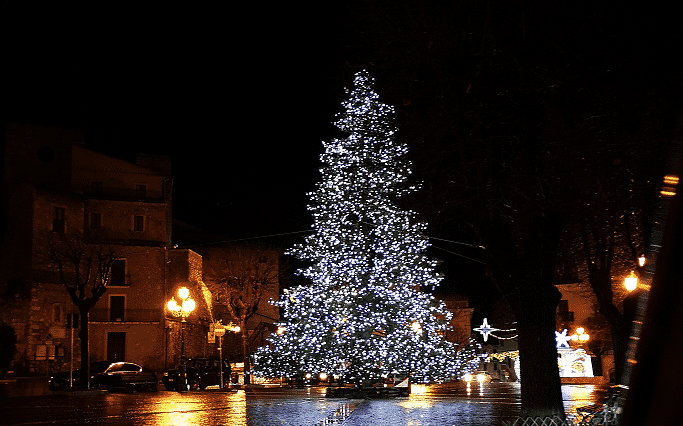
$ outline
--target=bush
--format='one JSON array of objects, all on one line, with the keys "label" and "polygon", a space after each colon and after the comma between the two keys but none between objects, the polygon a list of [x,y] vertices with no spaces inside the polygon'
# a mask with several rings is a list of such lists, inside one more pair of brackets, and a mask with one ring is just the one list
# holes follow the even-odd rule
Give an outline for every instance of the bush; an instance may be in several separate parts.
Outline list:
[{"label": "bush", "polygon": [[0,324],[0,379],[4,377],[9,368],[17,350],[16,343],[17,345],[17,338],[14,328],[6,324]]}]

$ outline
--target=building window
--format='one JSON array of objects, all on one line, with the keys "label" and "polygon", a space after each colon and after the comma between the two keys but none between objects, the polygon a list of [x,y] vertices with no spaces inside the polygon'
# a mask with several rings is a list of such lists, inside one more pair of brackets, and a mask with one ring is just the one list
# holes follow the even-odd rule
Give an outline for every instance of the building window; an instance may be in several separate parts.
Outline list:
[{"label": "building window", "polygon": [[125,296],[111,295],[109,299],[110,305],[110,322],[124,322],[125,304]]},{"label": "building window", "polygon": [[135,194],[136,198],[146,198],[146,185],[144,184],[136,184],[135,190]]},{"label": "building window", "polygon": [[108,285],[113,286],[126,286],[125,277],[126,264],[125,259],[118,259],[113,261],[110,271],[110,277]]},{"label": "building window", "polygon": [[139,216],[137,215],[133,217],[133,230],[136,231],[144,231],[144,216]]},{"label": "building window", "polygon": [[94,194],[102,194],[103,190],[103,183],[98,181],[94,181],[96,182],[91,182],[91,192]]},{"label": "building window", "polygon": [[54,304],[53,307],[52,311],[53,317],[52,319],[54,324],[60,324],[62,321],[62,308],[60,304]]},{"label": "building window", "polygon": [[35,360],[46,360],[47,356],[47,346],[45,345],[36,345],[35,358]]},{"label": "building window", "polygon": [[53,218],[52,231],[58,233],[65,233],[65,209],[61,207],[53,207]]},{"label": "building window", "polygon": [[89,227],[94,230],[101,229],[101,214],[99,213],[91,213],[90,216],[90,220]]}]

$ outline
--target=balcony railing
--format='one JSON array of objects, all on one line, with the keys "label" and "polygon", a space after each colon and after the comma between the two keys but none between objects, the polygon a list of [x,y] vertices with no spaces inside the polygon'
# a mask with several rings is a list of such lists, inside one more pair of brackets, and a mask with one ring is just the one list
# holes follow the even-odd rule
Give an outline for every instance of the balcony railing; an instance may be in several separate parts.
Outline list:
[{"label": "balcony railing", "polygon": [[95,322],[140,323],[160,322],[162,318],[162,313],[160,309],[127,309],[123,311],[113,312],[108,309],[92,309],[89,314],[89,322]]}]

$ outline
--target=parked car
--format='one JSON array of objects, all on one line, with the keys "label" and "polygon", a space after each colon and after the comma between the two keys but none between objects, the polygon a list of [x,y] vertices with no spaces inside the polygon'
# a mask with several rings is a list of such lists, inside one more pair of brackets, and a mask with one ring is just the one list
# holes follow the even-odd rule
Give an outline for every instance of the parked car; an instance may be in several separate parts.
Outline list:
[{"label": "parked car", "polygon": [[[155,372],[148,371],[138,364],[127,362],[117,362],[113,363],[106,361],[102,361],[91,364],[90,373],[90,384],[91,388],[96,388],[112,390],[119,389],[137,389],[146,388],[152,390],[156,390],[158,381]],[[61,372],[52,375],[48,381],[48,388],[54,391],[70,389],[69,382],[70,376],[69,372]],[[73,379],[73,388],[80,388],[81,384],[80,369],[73,371],[72,375]]]},{"label": "parked car", "polygon": [[145,370],[142,366],[134,363],[124,362],[112,363],[102,372],[91,374],[91,387],[107,389],[139,389],[144,388],[152,390],[157,390],[157,386],[158,380],[156,374],[152,371]]},{"label": "parked car", "polygon": [[[220,385],[220,360],[216,358],[191,358],[186,361],[186,372],[188,385],[191,390],[195,390],[204,389],[208,386]],[[164,373],[162,377],[162,382],[167,390],[175,390],[180,374],[180,368],[175,368]],[[227,360],[223,360],[223,378],[224,384],[230,383],[231,369],[230,364]]]}]

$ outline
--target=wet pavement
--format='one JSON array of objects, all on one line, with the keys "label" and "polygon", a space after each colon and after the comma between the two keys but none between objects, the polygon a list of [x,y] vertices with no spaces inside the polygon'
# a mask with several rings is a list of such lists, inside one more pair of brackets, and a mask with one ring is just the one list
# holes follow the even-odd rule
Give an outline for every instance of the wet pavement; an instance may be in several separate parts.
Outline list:
[{"label": "wet pavement", "polygon": [[[502,421],[519,414],[521,407],[519,383],[488,383],[482,385],[414,386],[410,397],[366,400],[325,397],[325,388],[317,387],[298,389],[270,388],[257,388],[233,391],[211,390],[183,393],[161,390],[157,392],[122,393],[88,396],[71,396],[44,394],[28,390],[29,396],[21,396],[16,391],[11,397],[9,390],[12,386],[0,383],[0,425],[70,425],[87,424],[110,425],[171,425],[178,426],[201,425],[254,426],[260,425],[321,426],[325,425],[350,426],[410,425],[415,426],[470,425],[501,425]],[[575,413],[577,407],[601,402],[606,390],[605,386],[585,385],[563,385],[563,396],[567,413]],[[16,382],[14,388],[25,387]]]}]

